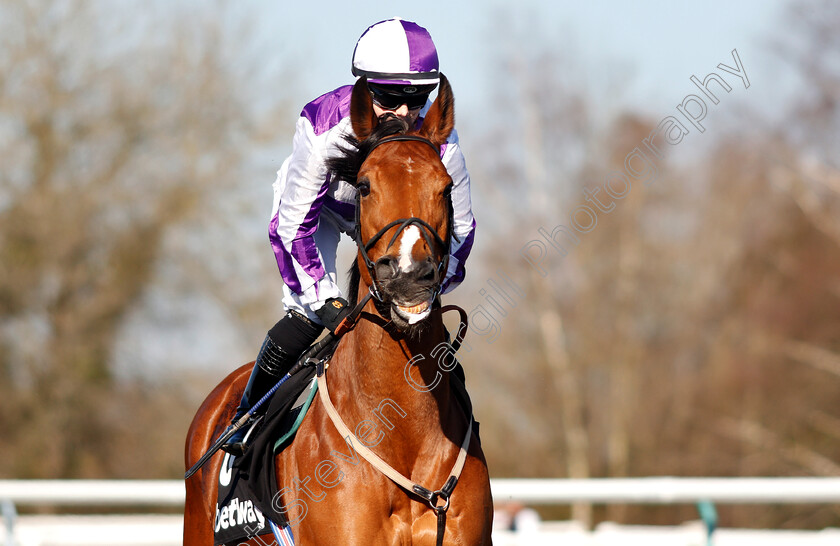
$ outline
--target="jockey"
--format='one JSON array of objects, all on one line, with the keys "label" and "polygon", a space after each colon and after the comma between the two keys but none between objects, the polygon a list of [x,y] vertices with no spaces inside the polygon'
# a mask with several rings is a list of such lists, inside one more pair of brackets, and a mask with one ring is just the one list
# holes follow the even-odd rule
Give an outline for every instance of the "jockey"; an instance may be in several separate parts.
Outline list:
[{"label": "jockey", "polygon": [[[336,253],[341,232],[352,234],[354,229],[356,189],[344,182],[332,182],[325,163],[343,143],[343,135],[352,133],[350,121],[350,99],[353,85],[346,85],[320,96],[305,106],[296,124],[292,152],[282,165],[273,186],[274,197],[269,236],[284,283],[285,316],[270,329],[259,353],[234,420],[239,418],[283,376],[326,327],[333,331],[343,317],[334,315],[334,309],[347,307],[336,281]],[[375,113],[380,117],[391,114],[406,118],[412,126],[419,125],[431,104],[427,99],[439,82],[439,67],[436,49],[428,31],[415,23],[395,18],[373,24],[358,39],[353,55],[352,74],[357,77],[367,76]],[[469,177],[455,130],[441,148],[442,160],[453,182],[451,195],[454,212],[454,223],[448,268],[442,283],[442,294],[450,291],[464,279],[464,264],[471,250],[476,223],[471,210]],[[235,455],[244,452],[244,426],[222,448]],[[340,301],[340,306],[325,305],[330,299]]]}]

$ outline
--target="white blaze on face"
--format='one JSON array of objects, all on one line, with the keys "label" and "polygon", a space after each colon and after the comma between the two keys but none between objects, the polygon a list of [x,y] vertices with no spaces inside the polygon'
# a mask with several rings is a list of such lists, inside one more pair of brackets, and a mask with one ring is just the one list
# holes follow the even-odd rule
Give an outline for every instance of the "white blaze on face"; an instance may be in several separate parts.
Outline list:
[{"label": "white blaze on face", "polygon": [[[398,266],[403,272],[409,270],[414,263],[412,256],[412,251],[417,242],[421,240],[422,235],[419,228],[414,225],[410,225],[402,232],[400,240],[399,257]],[[400,315],[411,325],[415,324],[423,320],[430,314],[432,299],[428,301],[419,303],[407,301],[408,305],[403,305],[397,304],[396,307]]]},{"label": "white blaze on face", "polygon": [[412,250],[417,241],[421,239],[421,233],[416,225],[409,226],[402,232],[400,242],[400,253],[398,265],[402,271],[407,271],[413,263],[412,255]]}]

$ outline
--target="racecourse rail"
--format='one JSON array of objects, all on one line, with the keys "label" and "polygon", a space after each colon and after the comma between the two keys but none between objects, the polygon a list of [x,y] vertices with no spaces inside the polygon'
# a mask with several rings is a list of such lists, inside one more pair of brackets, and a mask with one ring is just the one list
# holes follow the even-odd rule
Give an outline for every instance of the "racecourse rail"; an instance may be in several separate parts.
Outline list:
[{"label": "racecourse rail", "polygon": [[[496,502],[515,500],[532,505],[554,505],[584,502],[600,504],[687,504],[704,501],[720,504],[747,504],[840,503],[840,478],[797,477],[793,478],[710,478],[648,477],[642,478],[564,479],[491,479],[492,496]],[[184,481],[178,480],[0,480],[0,501],[9,501],[18,506],[45,505],[70,506],[122,505],[129,506],[183,506],[185,495]]]},{"label": "racecourse rail", "polygon": [[[181,516],[170,513],[183,505],[185,497],[184,481],[178,480],[0,480],[0,506],[3,516],[0,532],[0,546],[176,546],[181,544]],[[606,504],[793,504],[800,503],[829,505],[840,504],[840,478],[701,478],[649,477],[620,479],[492,479],[491,485],[495,503],[517,500],[528,505],[553,505],[579,503]],[[589,530],[576,521],[566,522],[542,522],[536,534],[526,534],[494,529],[493,538],[496,546],[553,546],[559,543],[578,546],[598,546],[618,544],[625,546],[698,546],[705,543],[717,546],[822,546],[840,544],[840,529],[802,530],[715,529],[706,522],[695,521],[676,526],[633,526],[604,522]],[[17,507],[37,507],[83,507],[87,515],[17,515]],[[113,506],[122,506],[131,511],[143,506],[147,512],[168,510],[169,514],[114,514]],[[89,515],[97,506],[108,507],[109,515]]]}]

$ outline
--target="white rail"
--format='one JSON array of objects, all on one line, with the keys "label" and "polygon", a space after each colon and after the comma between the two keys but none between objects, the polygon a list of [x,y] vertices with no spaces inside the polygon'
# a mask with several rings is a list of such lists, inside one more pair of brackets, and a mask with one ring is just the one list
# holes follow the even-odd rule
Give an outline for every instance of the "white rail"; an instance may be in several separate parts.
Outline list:
[{"label": "white rail", "polygon": [[53,505],[72,506],[95,505],[149,506],[182,506],[185,499],[185,489],[184,482],[179,480],[0,480],[0,500],[9,500],[16,505]]},{"label": "white rail", "polygon": [[577,480],[571,479],[492,479],[492,491],[495,502],[505,499],[518,500],[527,504],[565,504],[579,502],[589,502],[597,504],[674,504],[707,501],[719,504],[812,503],[840,503],[840,478],[702,478],[649,477],[624,479],[614,478]]},{"label": "white rail", "polygon": [[[15,515],[15,506],[123,506],[129,509],[144,506],[151,508],[183,505],[185,493],[184,482],[179,480],[67,480],[0,480],[0,502],[3,506],[5,525],[0,525],[0,545],[29,546],[174,546],[180,545],[182,518],[178,515],[67,515],[63,516]],[[671,504],[707,501],[719,504],[736,503],[801,503],[840,504],[840,478],[694,478],[653,477],[649,478],[572,480],[562,479],[493,479],[491,483],[495,502],[517,500],[531,505],[588,502],[598,504]],[[543,522],[536,535],[524,535],[494,530],[494,541],[501,546],[548,546],[560,543],[572,546],[599,546],[618,544],[625,546],[698,546],[707,542],[706,528],[700,521],[672,527],[623,526],[605,522],[590,531],[573,522]],[[840,544],[840,529],[829,528],[817,531],[717,529],[714,539],[715,546],[824,546]]]},{"label": "white rail", "polygon": [[[492,479],[491,484],[494,501],[517,500],[527,504],[567,504],[577,502],[589,502],[597,504],[672,504],[708,501],[719,504],[808,503],[840,503],[840,478],[700,478],[651,477],[645,478],[572,480],[568,479]],[[45,505],[80,506],[89,505],[158,506],[178,506],[183,504],[185,496],[184,482],[179,480],[0,480],[0,500],[8,500],[18,506]]]}]

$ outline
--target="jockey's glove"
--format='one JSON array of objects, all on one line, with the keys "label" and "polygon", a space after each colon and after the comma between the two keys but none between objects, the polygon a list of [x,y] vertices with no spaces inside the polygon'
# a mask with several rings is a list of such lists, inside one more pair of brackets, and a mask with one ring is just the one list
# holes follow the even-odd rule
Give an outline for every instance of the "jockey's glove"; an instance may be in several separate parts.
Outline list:
[{"label": "jockey's glove", "polygon": [[329,298],[322,307],[315,311],[315,313],[321,321],[324,326],[334,334],[349,315],[351,311],[349,304],[345,299],[340,298]]}]

